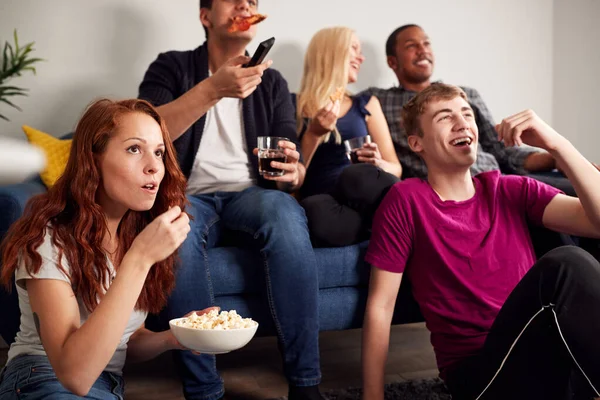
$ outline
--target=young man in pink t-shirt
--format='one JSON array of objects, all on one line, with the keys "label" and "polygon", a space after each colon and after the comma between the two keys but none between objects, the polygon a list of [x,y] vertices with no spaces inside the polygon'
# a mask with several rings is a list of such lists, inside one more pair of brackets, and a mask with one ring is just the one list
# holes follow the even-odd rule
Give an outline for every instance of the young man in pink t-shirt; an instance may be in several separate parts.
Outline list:
[{"label": "young man in pink t-shirt", "polygon": [[555,131],[530,110],[511,116],[498,125],[499,138],[508,146],[527,144],[547,150],[557,161],[575,187],[578,198],[568,196],[541,182],[522,176],[502,176],[497,170],[471,177],[470,168],[476,158],[478,131],[473,112],[463,91],[457,86],[433,84],[404,106],[403,121],[411,148],[423,158],[428,168],[428,181],[415,178],[402,181],[392,187],[376,213],[367,261],[373,265],[363,332],[364,400],[382,400],[385,364],[389,343],[390,325],[402,276],[406,274],[430,331],[440,373],[455,399],[569,399],[575,392],[576,398],[600,398],[600,266],[591,255],[576,247],[560,247],[536,260],[528,228],[529,223],[573,235],[600,238],[600,172],[577,151],[570,142]]}]

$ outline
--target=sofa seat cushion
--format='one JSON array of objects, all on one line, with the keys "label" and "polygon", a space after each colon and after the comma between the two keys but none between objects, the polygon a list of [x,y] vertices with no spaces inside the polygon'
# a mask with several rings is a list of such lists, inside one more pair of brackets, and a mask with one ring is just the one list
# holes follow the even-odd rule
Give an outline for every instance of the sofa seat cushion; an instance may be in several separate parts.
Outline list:
[{"label": "sofa seat cushion", "polygon": [[[257,252],[242,248],[230,247],[216,247],[208,250],[208,260],[213,288],[215,297],[239,294],[260,293],[264,292],[264,280],[262,276],[263,261]],[[347,287],[367,286],[369,271],[368,265],[363,260],[369,242],[364,242],[356,245],[337,248],[315,248],[315,254],[317,263],[319,284],[320,289]],[[204,268],[203,261],[199,259],[196,268]]]}]

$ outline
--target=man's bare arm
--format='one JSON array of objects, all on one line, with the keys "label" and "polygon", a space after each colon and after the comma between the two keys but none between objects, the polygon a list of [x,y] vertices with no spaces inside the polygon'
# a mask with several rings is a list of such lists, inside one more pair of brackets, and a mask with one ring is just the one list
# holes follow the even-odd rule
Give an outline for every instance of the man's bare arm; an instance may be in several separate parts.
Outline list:
[{"label": "man's bare arm", "polygon": [[384,400],[384,383],[385,367],[389,346],[391,323],[395,305],[403,274],[388,272],[372,266],[366,311],[363,325],[362,352],[363,400]]},{"label": "man's bare arm", "polygon": [[546,206],[542,222],[548,228],[570,233],[575,233],[585,236],[597,236],[600,232],[600,173],[595,166],[591,163],[575,148],[573,144],[538,117],[532,110],[526,110],[506,118],[497,128],[500,138],[509,146],[526,144],[544,149],[556,160],[558,166],[565,174],[573,186],[579,198],[572,198],[562,195],[558,195]]}]

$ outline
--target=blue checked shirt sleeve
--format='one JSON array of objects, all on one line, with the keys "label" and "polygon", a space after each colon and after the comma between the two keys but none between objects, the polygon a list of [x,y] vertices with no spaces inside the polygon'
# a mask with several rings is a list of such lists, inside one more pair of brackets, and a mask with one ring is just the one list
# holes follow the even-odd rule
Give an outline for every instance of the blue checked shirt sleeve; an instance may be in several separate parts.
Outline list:
[{"label": "blue checked shirt sleeve", "polygon": [[492,154],[498,163],[502,172],[512,174],[526,175],[528,172],[523,166],[527,157],[533,153],[539,152],[539,149],[528,147],[507,147],[501,142],[499,142],[493,118],[491,114],[480,95],[475,89],[467,88],[463,88],[469,99],[469,101],[474,110],[479,132],[479,145],[484,152]]}]

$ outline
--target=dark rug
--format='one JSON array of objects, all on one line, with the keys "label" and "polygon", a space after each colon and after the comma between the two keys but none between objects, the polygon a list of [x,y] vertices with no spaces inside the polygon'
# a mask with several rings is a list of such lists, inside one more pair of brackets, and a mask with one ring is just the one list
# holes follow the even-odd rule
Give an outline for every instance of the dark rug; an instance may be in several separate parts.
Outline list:
[{"label": "dark rug", "polygon": [[[428,379],[424,380],[418,380],[394,383],[386,385],[384,398],[387,400],[451,400],[451,397],[445,385],[441,379]],[[327,399],[332,400],[361,400],[362,389],[358,388],[345,389],[329,391],[325,393]],[[284,397],[277,400],[285,399]]]}]

